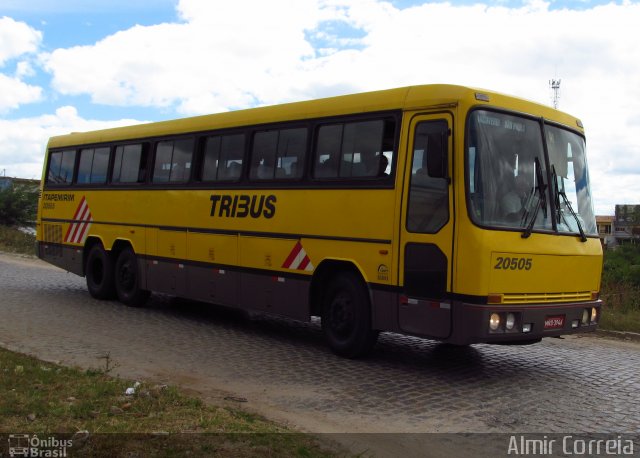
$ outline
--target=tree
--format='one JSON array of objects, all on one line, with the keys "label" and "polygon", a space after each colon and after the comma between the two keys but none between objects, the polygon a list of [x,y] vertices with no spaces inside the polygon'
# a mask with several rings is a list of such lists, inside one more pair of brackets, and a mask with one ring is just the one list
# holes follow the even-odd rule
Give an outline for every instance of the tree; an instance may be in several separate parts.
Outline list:
[{"label": "tree", "polygon": [[0,191],[0,224],[9,226],[20,225],[25,225],[36,220],[38,196],[38,190],[28,186],[14,185]]}]

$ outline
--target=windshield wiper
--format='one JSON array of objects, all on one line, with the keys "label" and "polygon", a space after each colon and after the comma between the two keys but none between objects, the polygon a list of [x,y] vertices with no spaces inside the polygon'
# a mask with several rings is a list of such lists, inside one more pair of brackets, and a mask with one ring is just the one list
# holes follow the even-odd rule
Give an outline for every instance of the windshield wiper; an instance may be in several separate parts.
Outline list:
[{"label": "windshield wiper", "polygon": [[[527,224],[526,228],[520,237],[524,238],[528,238],[531,234],[540,209],[542,206],[545,219],[547,216],[546,190],[546,186],[544,183],[544,179],[538,156],[534,160],[536,180],[536,186],[533,188],[525,206],[526,207],[521,222],[522,227]],[[538,197],[532,214],[530,212],[531,200],[535,195],[537,190]],[[530,214],[532,215],[528,225],[527,223]]]},{"label": "windshield wiper", "polygon": [[560,196],[562,197],[565,205],[575,220],[580,234],[580,238],[582,242],[586,242],[587,238],[585,233],[580,222],[579,217],[572,207],[572,206],[563,187],[561,191],[558,184],[557,175],[555,170],[555,166],[552,166],[552,175],[554,183],[554,188],[555,198],[557,217],[557,222],[560,223],[564,216],[561,210],[560,205]]}]

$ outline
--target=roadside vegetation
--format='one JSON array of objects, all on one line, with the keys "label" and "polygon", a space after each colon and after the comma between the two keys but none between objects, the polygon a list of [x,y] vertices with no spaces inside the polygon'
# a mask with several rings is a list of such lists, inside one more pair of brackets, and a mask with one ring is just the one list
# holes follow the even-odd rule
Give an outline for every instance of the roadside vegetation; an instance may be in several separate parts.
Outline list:
[{"label": "roadside vegetation", "polygon": [[16,228],[0,225],[0,251],[14,253],[32,255],[34,254],[35,235],[21,231]]},{"label": "roadside vegetation", "polygon": [[7,226],[24,226],[35,221],[36,217],[38,194],[38,190],[29,186],[17,185],[15,186],[10,186],[0,191],[0,224]]},{"label": "roadside vegetation", "polygon": [[604,267],[602,281],[601,296],[605,304],[602,315],[600,326],[603,329],[640,333],[640,245],[622,245],[613,250],[605,250]]},{"label": "roadside vegetation", "polygon": [[35,238],[32,234],[16,229],[19,227],[29,227],[35,222],[37,205],[38,190],[31,187],[23,186],[10,186],[0,192],[0,251],[27,254],[34,254],[34,246]]},{"label": "roadside vegetation", "polygon": [[[84,371],[43,362],[31,357],[0,349],[0,428],[1,433],[37,435],[41,441],[50,436],[60,440],[72,439],[72,448],[67,452],[87,456],[162,456],[313,457],[333,456],[332,452],[322,449],[312,437],[292,431],[237,408],[209,406],[199,399],[183,395],[174,386],[140,383],[109,377],[114,362],[106,358],[103,367]],[[235,398],[231,400],[240,406],[243,400]]]}]

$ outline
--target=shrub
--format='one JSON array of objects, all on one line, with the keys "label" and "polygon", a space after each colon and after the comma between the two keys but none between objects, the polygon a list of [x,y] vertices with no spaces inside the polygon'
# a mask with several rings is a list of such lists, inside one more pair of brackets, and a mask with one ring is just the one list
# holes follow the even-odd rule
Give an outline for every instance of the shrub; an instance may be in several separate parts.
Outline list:
[{"label": "shrub", "polygon": [[0,191],[0,224],[8,226],[21,225],[26,225],[27,223],[34,222],[36,218],[38,195],[38,190],[30,187],[15,185]]}]

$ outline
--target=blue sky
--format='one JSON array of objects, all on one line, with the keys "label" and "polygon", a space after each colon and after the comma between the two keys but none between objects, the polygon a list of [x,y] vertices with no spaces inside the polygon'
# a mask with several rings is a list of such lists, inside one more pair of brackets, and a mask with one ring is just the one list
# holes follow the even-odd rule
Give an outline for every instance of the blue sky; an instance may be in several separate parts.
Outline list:
[{"label": "blue sky", "polygon": [[104,0],[0,0],[0,172],[10,176],[39,177],[47,138],[62,133],[178,117],[411,84],[450,83],[483,87],[550,104],[549,78],[562,78],[560,108],[581,118],[587,130],[589,155],[597,213],[612,214],[615,203],[640,203],[640,46],[640,3],[636,1],[455,1],[449,2],[354,0],[235,0]]}]

